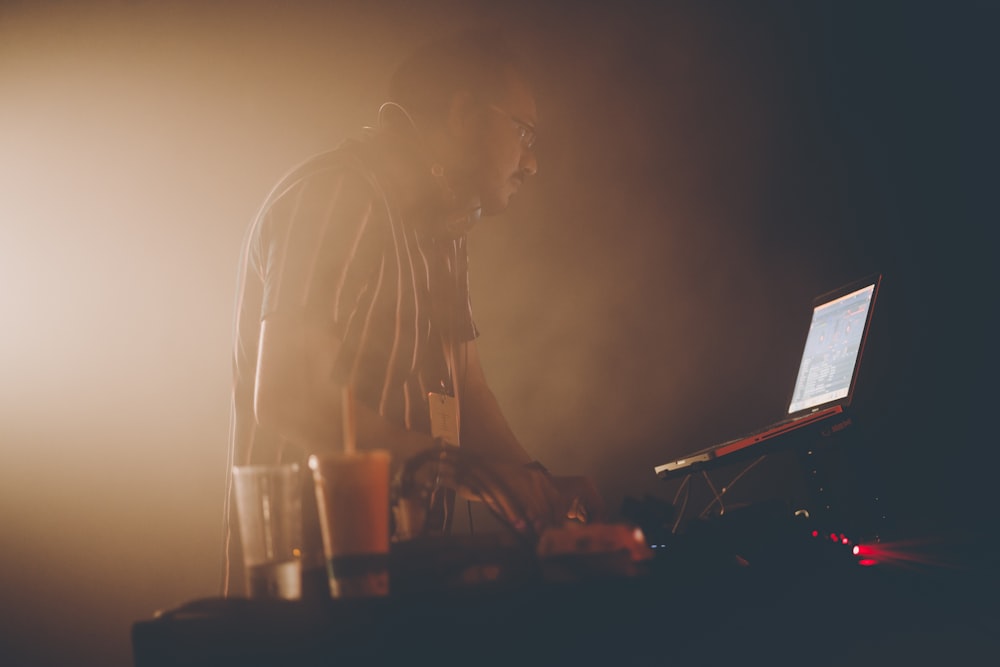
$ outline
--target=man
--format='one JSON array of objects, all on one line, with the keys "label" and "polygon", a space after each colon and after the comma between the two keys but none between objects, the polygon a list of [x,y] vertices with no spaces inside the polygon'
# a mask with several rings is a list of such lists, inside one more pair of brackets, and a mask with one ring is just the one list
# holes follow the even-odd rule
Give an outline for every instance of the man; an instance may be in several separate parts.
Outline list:
[{"label": "man", "polygon": [[[480,217],[500,213],[537,167],[534,146],[537,109],[517,60],[496,35],[466,33],[425,46],[400,66],[390,83],[390,101],[380,109],[377,127],[331,151],[308,160],[275,186],[251,228],[245,251],[237,312],[231,455],[234,464],[296,460],[340,446],[342,429],[341,396],[348,387],[355,400],[354,420],[358,448],[389,448],[397,470],[421,452],[449,445],[489,467],[489,477],[503,487],[502,509],[519,514],[506,517],[520,527],[542,528],[568,518],[599,519],[604,507],[590,482],[582,478],[554,478],[525,451],[509,427],[481,368],[469,298],[466,235]],[[456,488],[463,488],[461,478],[433,491],[427,510],[427,530],[449,530]],[[441,415],[453,414],[454,428],[441,430]],[[227,552],[237,544],[227,527]]]}]

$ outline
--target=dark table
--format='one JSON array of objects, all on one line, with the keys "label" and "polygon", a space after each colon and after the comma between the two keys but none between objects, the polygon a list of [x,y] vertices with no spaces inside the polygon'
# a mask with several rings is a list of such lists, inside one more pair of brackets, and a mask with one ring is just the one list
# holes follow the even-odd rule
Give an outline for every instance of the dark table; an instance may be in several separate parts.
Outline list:
[{"label": "dark table", "polygon": [[417,572],[384,599],[276,601],[204,598],[134,624],[132,636],[136,667],[256,665],[486,665],[718,665],[778,665],[995,664],[1000,651],[1000,614],[995,605],[997,586],[984,573],[960,568],[862,567],[828,545],[822,554],[814,541],[808,548],[784,543],[747,561],[694,551],[682,557],[656,557],[630,577],[593,570],[561,571],[559,578],[521,562],[514,576],[479,584],[417,585]]}]

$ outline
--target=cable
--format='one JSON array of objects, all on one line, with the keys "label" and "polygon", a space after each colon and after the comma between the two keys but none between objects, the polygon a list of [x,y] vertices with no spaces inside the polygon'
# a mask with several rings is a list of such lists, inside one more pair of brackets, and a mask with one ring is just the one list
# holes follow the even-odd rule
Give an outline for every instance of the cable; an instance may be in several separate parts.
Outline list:
[{"label": "cable", "polygon": [[684,478],[679,486],[677,491],[672,502],[675,506],[680,495],[683,490],[688,484],[691,478],[691,474],[687,474]]},{"label": "cable", "polygon": [[[466,462],[456,465],[456,480],[466,485],[472,493],[478,496],[496,518],[513,532],[521,536],[532,544],[538,539],[527,511],[499,476],[476,459],[473,463]],[[517,524],[511,522],[506,513],[501,498],[505,499]],[[473,459],[467,453],[464,458]],[[487,478],[483,480],[482,473]]]},{"label": "cable", "polygon": [[680,509],[677,513],[677,517],[671,529],[671,534],[675,534],[683,518],[690,495],[690,486],[688,483],[692,475],[688,474],[682,483],[674,500],[675,505],[677,498],[680,494],[681,489],[686,489],[686,491],[683,503]]},{"label": "cable", "polygon": [[[502,524],[523,540],[527,546],[533,547],[538,537],[524,507],[499,476],[475,456],[464,450],[452,447],[426,449],[414,456],[407,462],[401,475],[399,492],[401,496],[427,496],[427,487],[419,490],[418,486],[431,486],[427,484],[419,485],[415,475],[422,467],[433,463],[451,467],[456,481],[467,487],[471,493],[479,498]],[[506,506],[513,520],[503,511]]]},{"label": "cable", "polygon": [[[766,454],[759,457],[747,466],[734,477],[727,485],[722,487],[721,493],[716,493],[716,496],[702,512],[698,515],[701,519],[708,513],[717,501],[722,508],[720,515],[724,513],[724,507],[722,501],[722,495],[726,494],[738,480],[767,457]],[[711,482],[705,474],[705,476],[711,487]],[[715,493],[715,488],[712,486],[713,493]]]},{"label": "cable", "polygon": [[[725,509],[721,497],[712,482],[706,471],[702,469],[701,473],[707,484],[714,496],[713,505],[716,500],[718,501],[720,506],[720,515],[725,513]],[[704,512],[698,515],[700,517],[704,516]],[[711,507],[710,503],[709,507]]]}]

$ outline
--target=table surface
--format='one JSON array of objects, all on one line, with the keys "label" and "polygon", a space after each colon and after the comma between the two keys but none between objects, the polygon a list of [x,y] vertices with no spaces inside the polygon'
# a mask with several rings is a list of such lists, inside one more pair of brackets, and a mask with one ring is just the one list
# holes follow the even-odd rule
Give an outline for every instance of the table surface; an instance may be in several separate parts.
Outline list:
[{"label": "table surface", "polygon": [[401,659],[436,664],[616,664],[738,664],[765,658],[769,664],[925,664],[995,664],[983,658],[1000,651],[1000,614],[995,609],[997,586],[979,572],[943,568],[859,567],[854,560],[794,557],[787,563],[776,553],[766,564],[698,559],[655,558],[630,576],[594,570],[518,571],[519,576],[486,583],[405,588],[381,599],[273,601],[234,598],[195,600],[132,626],[135,666],[400,664]]}]

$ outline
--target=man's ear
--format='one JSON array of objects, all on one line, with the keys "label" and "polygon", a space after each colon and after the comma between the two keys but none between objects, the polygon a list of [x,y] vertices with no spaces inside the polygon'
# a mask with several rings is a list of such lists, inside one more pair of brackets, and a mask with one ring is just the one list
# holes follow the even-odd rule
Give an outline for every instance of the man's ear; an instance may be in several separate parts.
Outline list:
[{"label": "man's ear", "polygon": [[452,95],[448,105],[447,126],[449,134],[460,141],[465,140],[474,127],[477,117],[478,109],[472,94],[468,92],[457,92]]}]

